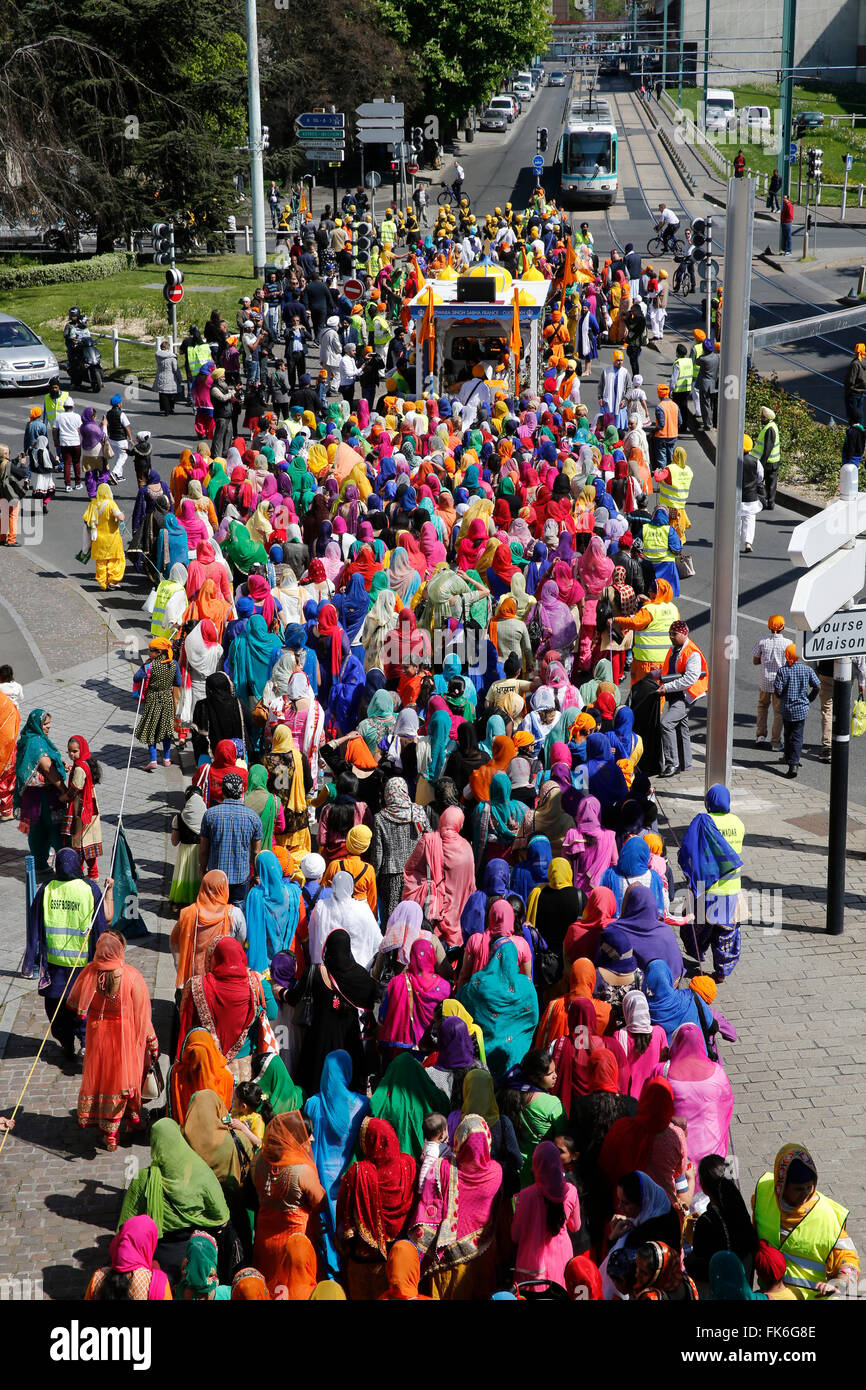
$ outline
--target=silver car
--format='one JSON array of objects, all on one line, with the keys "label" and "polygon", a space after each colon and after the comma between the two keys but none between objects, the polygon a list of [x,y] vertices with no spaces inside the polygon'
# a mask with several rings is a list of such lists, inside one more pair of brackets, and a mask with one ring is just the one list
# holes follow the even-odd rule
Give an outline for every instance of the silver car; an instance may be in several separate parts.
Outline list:
[{"label": "silver car", "polygon": [[490,131],[503,132],[507,129],[508,121],[508,117],[504,111],[494,108],[487,108],[482,115],[479,123],[481,131]]},{"label": "silver car", "polygon": [[35,392],[47,388],[49,381],[60,374],[59,363],[53,352],[46,346],[36,333],[18,318],[0,312],[0,389],[11,389]]},{"label": "silver car", "polygon": [[564,72],[560,71],[552,71],[548,80],[548,85],[552,87],[565,87],[566,83],[566,76]]}]

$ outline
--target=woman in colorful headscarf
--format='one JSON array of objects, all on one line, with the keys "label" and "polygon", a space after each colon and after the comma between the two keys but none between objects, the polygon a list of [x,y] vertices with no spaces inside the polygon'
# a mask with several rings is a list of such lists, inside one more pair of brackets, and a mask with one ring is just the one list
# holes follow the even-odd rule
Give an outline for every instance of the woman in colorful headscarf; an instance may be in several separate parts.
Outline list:
[{"label": "woman in colorful headscarf", "polygon": [[[292,1235],[306,1235],[308,1223],[325,1209],[326,1197],[315,1163],[308,1129],[300,1111],[290,1111],[273,1117],[266,1129],[264,1141],[254,1162],[252,1176],[259,1202],[253,1256],[256,1266],[264,1276],[273,1297],[281,1285],[288,1285],[292,1262],[292,1252],[288,1247]],[[310,1293],[315,1284],[315,1273],[313,1269]]]},{"label": "woman in colorful headscarf", "polygon": [[624,994],[621,1001],[623,1025],[613,1034],[626,1054],[628,1078],[624,1089],[629,1096],[639,1099],[645,1085],[657,1075],[662,1074],[661,1053],[667,1046],[667,1037],[663,1028],[652,1022],[648,1001],[640,989],[632,989]]},{"label": "woman in colorful headscarf", "polygon": [[693,1281],[683,1271],[680,1253],[661,1242],[650,1242],[639,1247],[636,1252],[636,1268],[630,1296],[635,1301],[697,1301],[698,1293]]},{"label": "woman in colorful headscarf", "polygon": [[95,562],[95,577],[100,589],[105,590],[117,587],[124,576],[126,564],[120,527],[125,515],[116,504],[110,486],[106,483],[101,483],[83,516],[84,526],[90,530],[90,555]]},{"label": "woman in colorful headscarf", "polygon": [[467,939],[456,988],[461,988],[486,966],[498,944],[506,940],[511,941],[517,950],[520,970],[525,977],[532,979],[532,955],[528,942],[515,931],[514,909],[508,899],[500,898],[490,904],[487,914],[487,922],[484,930],[472,934]]},{"label": "woman in colorful headscarf", "polygon": [[526,803],[513,798],[511,782],[506,772],[495,773],[490,782],[489,799],[478,803],[473,813],[473,829],[472,838],[476,869],[480,869],[488,859],[506,856],[532,822],[533,813]]},{"label": "woman in colorful headscarf", "polygon": [[382,808],[374,817],[372,841],[369,852],[369,859],[376,874],[380,919],[387,922],[403,897],[405,867],[414,849],[424,838],[430,827],[425,809],[412,802],[406,781],[401,777],[391,777],[385,785],[382,796]]},{"label": "woman in colorful headscarf", "polygon": [[462,1121],[455,1133],[452,1158],[440,1158],[422,1188],[411,1226],[411,1237],[422,1254],[433,1297],[442,1300],[471,1300],[488,1298],[493,1289],[496,1271],[496,1225],[502,1188],[502,1167],[490,1157],[491,1136],[488,1124],[479,1116],[471,1115]]},{"label": "woman in colorful headscarf", "polygon": [[301,890],[297,883],[284,880],[280,863],[274,852],[263,850],[256,858],[255,868],[256,880],[247,897],[244,909],[247,927],[247,952],[250,967],[261,975],[267,970],[274,954],[291,950],[299,920]]},{"label": "woman in colorful headscarf", "polygon": [[784,1283],[800,1301],[825,1297],[851,1297],[858,1286],[859,1258],[847,1230],[848,1210],[817,1190],[817,1167],[809,1151],[801,1144],[787,1143],[777,1152],[772,1173],[766,1172],[758,1181],[751,1201],[758,1238],[786,1256]]},{"label": "woman in colorful headscarf", "polygon": [[366,1116],[361,1123],[359,1140],[360,1158],[347,1169],[340,1186],[336,1216],[337,1237],[343,1256],[346,1283],[351,1300],[364,1300],[379,1297],[386,1284],[386,1261],[392,1248],[404,1232],[413,1199],[417,1168],[415,1158],[400,1150],[397,1135],[392,1125],[385,1119]]},{"label": "woman in colorful headscarf", "polygon": [[598,1163],[601,1174],[606,1177],[611,1188],[626,1174],[636,1171],[643,1172],[659,1185],[672,1204],[677,1203],[677,1182],[685,1175],[687,1160],[685,1137],[681,1129],[671,1123],[675,1112],[674,1100],[670,1084],[664,1078],[655,1078],[644,1087],[635,1116],[617,1119],[609,1130],[600,1150]]},{"label": "woman in colorful headscarf", "polygon": [[471,978],[459,993],[459,999],[483,1031],[488,1065],[494,1078],[501,1078],[529,1049],[538,1018],[538,1002],[531,980],[521,973],[518,953],[514,942],[505,940],[494,944],[493,952],[486,966]]},{"label": "woman in colorful headscarf", "polygon": [[304,1109],[313,1129],[313,1154],[319,1178],[325,1188],[326,1200],[323,1210],[325,1260],[330,1273],[337,1275],[342,1264],[337,1243],[337,1206],[342,1181],[357,1143],[362,1123],[369,1108],[369,1100],[351,1089],[352,1061],[347,1052],[338,1049],[326,1058],[322,1073],[319,1092],[307,1099]]},{"label": "woman in colorful headscarf", "polygon": [[415,1050],[434,1017],[438,1005],[450,995],[450,985],[436,971],[436,953],[430,940],[419,939],[411,946],[408,969],[389,981],[379,1012],[378,1040],[388,1060],[401,1050]]},{"label": "woman in colorful headscarf", "polygon": [[687,1152],[690,1161],[696,1166],[709,1154],[728,1155],[729,1133],[734,1104],[733,1089],[722,1065],[708,1058],[702,1031],[695,1023],[685,1023],[676,1029],[670,1041],[669,1058],[662,1071],[670,1083],[674,1096],[677,1114],[687,1121]]},{"label": "woman in colorful headscarf", "polygon": [[311,849],[311,838],[307,807],[307,797],[312,788],[312,776],[309,763],[296,744],[290,728],[286,725],[280,725],[275,729],[270,752],[265,755],[265,762],[273,787],[281,802],[285,829],[275,832],[276,843],[288,854],[293,873],[297,870],[301,860]]},{"label": "woman in colorful headscarf", "polygon": [[533,1183],[519,1193],[511,1226],[511,1236],[517,1247],[515,1262],[515,1277],[517,1281],[541,1279],[561,1285],[565,1283],[565,1269],[573,1254],[571,1235],[580,1229],[581,1220],[580,1205],[576,1188],[566,1181],[559,1149],[552,1141],[542,1141],[535,1150],[532,1160]]},{"label": "woman in colorful headscarf", "polygon": [[250,710],[254,709],[260,698],[273,669],[283,649],[282,638],[277,634],[269,633],[265,619],[259,613],[250,618],[246,631],[233,639],[229,648],[228,661],[237,696]]},{"label": "woman in colorful headscarf", "polygon": [[364,619],[358,640],[359,644],[364,650],[364,667],[367,672],[376,669],[383,669],[387,659],[388,638],[397,626],[397,595],[395,589],[386,587],[377,593]]},{"label": "woman in colorful headscarf", "polygon": [[110,1264],[94,1270],[84,1296],[86,1301],[119,1300],[150,1301],[163,1301],[172,1299],[171,1287],[165,1274],[155,1263],[155,1253],[159,1238],[159,1228],[149,1215],[129,1217],[120,1227],[112,1239],[109,1248]]}]

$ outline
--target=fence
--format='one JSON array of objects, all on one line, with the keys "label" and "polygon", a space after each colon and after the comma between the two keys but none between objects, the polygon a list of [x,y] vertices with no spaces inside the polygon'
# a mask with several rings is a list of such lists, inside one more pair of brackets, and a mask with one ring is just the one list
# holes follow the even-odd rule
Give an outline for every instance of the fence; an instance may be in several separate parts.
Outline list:
[{"label": "fence", "polygon": [[[121,336],[115,326],[108,332],[101,332],[90,329],[92,338],[104,339],[111,342],[112,348],[112,370],[120,370],[120,343],[128,343],[138,347],[155,349],[158,343],[167,340],[171,342],[171,335],[169,330],[154,339],[141,339]],[[177,351],[177,343],[172,343],[173,349]]]}]

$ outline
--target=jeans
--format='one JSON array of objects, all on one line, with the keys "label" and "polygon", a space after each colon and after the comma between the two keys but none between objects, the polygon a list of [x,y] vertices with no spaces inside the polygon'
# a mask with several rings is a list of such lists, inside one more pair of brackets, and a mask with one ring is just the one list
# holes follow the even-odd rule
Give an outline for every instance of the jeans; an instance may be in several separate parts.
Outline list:
[{"label": "jeans", "polygon": [[790,221],[786,223],[781,223],[783,245],[782,247],[783,253],[792,253],[792,229],[793,225]]},{"label": "jeans", "polygon": [[[171,750],[171,738],[163,739],[163,759],[166,760],[170,758]],[[155,745],[149,745],[149,749],[150,761],[153,763],[157,762],[157,749]]]},{"label": "jeans", "polygon": [[280,335],[279,325],[281,309],[278,303],[268,305],[266,316],[267,327],[274,340],[278,339]]},{"label": "jeans", "polygon": [[780,206],[781,208],[777,192],[770,192],[767,198],[766,206],[769,211],[774,212],[780,211]]},{"label": "jeans", "polygon": [[665,767],[680,767],[684,772],[692,767],[691,744],[689,722],[689,706],[680,691],[666,698],[665,705],[661,715],[661,738]]},{"label": "jeans", "polygon": [[260,379],[260,362],[257,353],[249,359],[247,371],[247,379],[248,383],[258,383]]},{"label": "jeans", "polygon": [[655,436],[654,440],[656,452],[656,468],[665,468],[669,466],[672,461],[674,449],[678,442],[677,438]]},{"label": "jeans", "polygon": [[790,766],[799,767],[803,743],[803,735],[805,723],[805,718],[791,719],[783,717],[784,741],[784,760]]}]

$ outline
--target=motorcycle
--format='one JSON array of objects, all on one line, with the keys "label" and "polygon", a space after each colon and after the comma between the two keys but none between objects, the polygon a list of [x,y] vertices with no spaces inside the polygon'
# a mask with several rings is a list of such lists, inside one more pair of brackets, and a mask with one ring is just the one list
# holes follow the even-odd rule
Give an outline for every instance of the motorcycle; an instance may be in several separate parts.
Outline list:
[{"label": "motorcycle", "polygon": [[67,343],[67,370],[74,389],[81,389],[86,383],[94,393],[98,393],[102,388],[104,381],[101,353],[90,332],[89,327],[79,327],[74,338],[70,338]]}]

